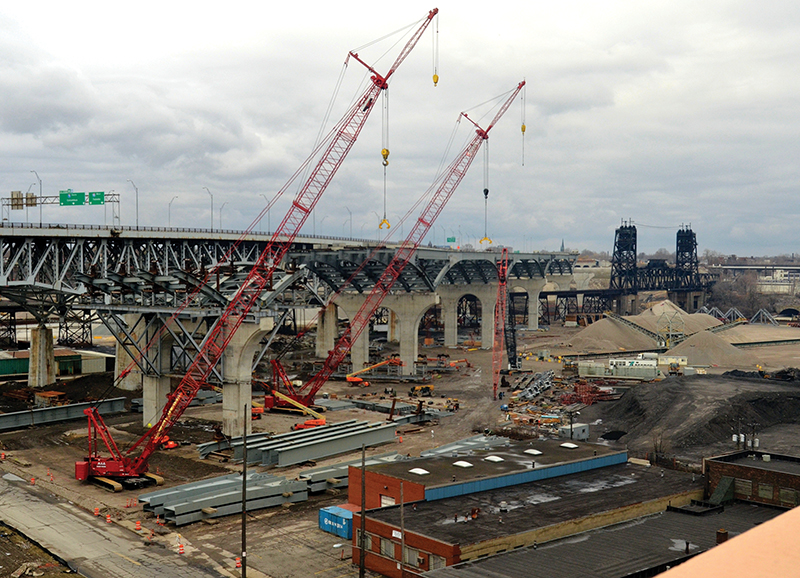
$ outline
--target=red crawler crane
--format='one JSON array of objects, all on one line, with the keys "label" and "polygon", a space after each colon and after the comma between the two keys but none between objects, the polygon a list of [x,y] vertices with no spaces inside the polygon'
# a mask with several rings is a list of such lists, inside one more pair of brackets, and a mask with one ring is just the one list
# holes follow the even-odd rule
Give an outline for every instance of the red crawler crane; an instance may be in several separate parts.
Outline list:
[{"label": "red crawler crane", "polygon": [[[462,112],[462,115],[476,127],[476,135],[429,189],[438,186],[408,235],[358,311],[352,318],[349,326],[329,354],[323,365],[322,369],[303,386],[296,388],[285,378],[285,374],[277,361],[273,361],[273,372],[277,376],[276,383],[283,383],[292,399],[306,406],[313,405],[316,394],[347,355],[352,345],[369,325],[370,319],[397,280],[466,173],[484,141],[488,139],[488,133],[506,111],[525,84],[524,80],[516,88],[502,106],[486,129],[483,129]],[[265,406],[281,405],[278,399],[268,397]]]},{"label": "red crawler crane", "polygon": [[[152,428],[124,453],[120,451],[96,408],[85,409],[89,424],[89,454],[85,460],[76,463],[76,479],[99,478],[114,489],[121,489],[120,484],[107,478],[121,478],[130,487],[152,484],[152,476],[147,476],[149,458],[186,409],[213,370],[239,327],[267,285],[309,215],[355,142],[375,104],[381,91],[388,87],[388,80],[416,45],[438,10],[433,8],[403,48],[386,75],[381,75],[352,52],[348,55],[365,65],[372,74],[369,86],[334,128],[321,156],[298,192],[289,211],[277,228],[265,249],[218,321],[205,337],[194,360],[178,387],[168,395],[161,417]],[[101,443],[111,453],[111,457],[100,456]],[[137,448],[142,448],[138,454],[133,454]]]}]

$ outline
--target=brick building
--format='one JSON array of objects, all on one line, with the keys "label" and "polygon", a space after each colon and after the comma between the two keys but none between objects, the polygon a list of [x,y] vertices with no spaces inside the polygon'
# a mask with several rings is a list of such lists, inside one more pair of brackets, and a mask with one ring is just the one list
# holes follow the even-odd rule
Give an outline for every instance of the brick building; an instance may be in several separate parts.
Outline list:
[{"label": "brick building", "polygon": [[706,459],[703,463],[703,469],[706,479],[706,494],[712,502],[721,503],[736,499],[782,507],[791,508],[800,503],[800,458],[796,457],[744,450]]}]

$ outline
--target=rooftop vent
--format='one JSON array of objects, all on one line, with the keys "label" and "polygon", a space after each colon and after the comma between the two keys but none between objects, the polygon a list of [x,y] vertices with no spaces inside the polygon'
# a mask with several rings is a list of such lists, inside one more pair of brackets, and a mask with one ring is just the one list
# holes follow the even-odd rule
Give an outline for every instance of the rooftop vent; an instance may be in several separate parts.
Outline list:
[{"label": "rooftop vent", "polygon": [[573,443],[567,442],[560,444],[561,447],[568,449],[577,449],[579,446]]},{"label": "rooftop vent", "polygon": [[467,468],[472,467],[472,464],[466,461],[461,460],[463,461],[458,461],[453,463],[454,466],[463,468]]},{"label": "rooftop vent", "polygon": [[485,457],[486,462],[487,461],[494,462],[500,462],[504,461],[504,459],[498,456],[492,455]]},{"label": "rooftop vent", "polygon": [[411,473],[418,475],[426,475],[430,473],[430,472],[422,468],[414,468],[408,471]]}]

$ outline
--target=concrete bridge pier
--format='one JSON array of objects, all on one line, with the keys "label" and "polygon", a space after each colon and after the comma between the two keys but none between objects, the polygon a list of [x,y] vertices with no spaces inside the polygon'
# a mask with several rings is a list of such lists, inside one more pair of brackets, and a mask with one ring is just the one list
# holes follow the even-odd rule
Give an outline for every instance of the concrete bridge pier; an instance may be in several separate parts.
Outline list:
[{"label": "concrete bridge pier", "polygon": [[316,352],[316,357],[326,358],[330,350],[332,350],[338,336],[338,309],[335,303],[331,303],[324,308],[317,321]]},{"label": "concrete bridge pier", "polygon": [[252,409],[252,367],[255,356],[260,347],[259,343],[268,332],[272,330],[275,321],[270,317],[265,317],[260,319],[259,323],[242,323],[235,335],[225,350],[222,361],[223,373],[223,386],[222,428],[224,434],[231,437],[243,435],[246,430],[248,434],[252,431],[251,413]]},{"label": "concrete bridge pier", "polygon": [[509,280],[509,286],[522,288],[528,293],[528,321],[527,330],[539,330],[539,295],[547,282],[544,278],[538,278],[536,279],[521,279]]},{"label": "concrete bridge pier", "polygon": [[39,388],[54,384],[56,380],[55,362],[53,339],[53,333],[51,328],[40,325],[30,331],[30,347],[29,364],[28,385],[32,388]]},{"label": "concrete bridge pier", "polygon": [[[417,336],[420,320],[429,307],[438,303],[438,296],[433,293],[421,293],[417,294],[387,295],[381,305],[393,312],[392,321],[396,326],[400,345],[400,357],[404,365],[403,374],[411,374],[414,370],[414,366],[419,349]],[[369,338],[368,331],[364,330],[357,340],[351,346],[351,358],[354,370],[362,369],[369,360]],[[337,298],[337,304],[347,311],[350,318],[356,313],[366,299],[366,295],[356,294],[340,294]]]},{"label": "concrete bridge pier", "polygon": [[449,347],[457,346],[457,333],[458,327],[457,312],[458,304],[462,297],[469,295],[475,296],[481,304],[481,340],[483,349],[491,349],[493,345],[494,323],[494,313],[497,297],[497,283],[493,284],[472,284],[468,286],[444,285],[438,287],[436,293],[439,297],[441,302],[445,336],[444,346]]}]

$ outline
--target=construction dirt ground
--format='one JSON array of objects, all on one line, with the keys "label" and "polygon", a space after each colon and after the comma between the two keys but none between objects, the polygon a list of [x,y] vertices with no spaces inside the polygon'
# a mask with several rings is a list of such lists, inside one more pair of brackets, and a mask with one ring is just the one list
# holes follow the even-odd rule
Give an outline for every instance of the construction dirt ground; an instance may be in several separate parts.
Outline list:
[{"label": "construction dirt ground", "polygon": [[[696,469],[703,458],[736,449],[730,437],[755,423],[762,450],[800,456],[800,381],[778,381],[761,377],[749,363],[738,367],[706,367],[707,375],[672,377],[649,383],[615,383],[619,398],[582,407],[577,421],[590,424],[591,440],[628,450],[633,458],[656,452]],[[0,469],[26,479],[35,478],[36,484],[92,512],[97,507],[103,517],[110,513],[114,522],[131,529],[131,538],[145,540],[151,529],[156,533],[152,539],[170,548],[179,532],[189,555],[193,552],[215,562],[223,575],[238,576],[234,563],[240,549],[240,515],[175,528],[158,526],[154,518],[140,509],[136,492],[113,493],[74,480],[74,463],[84,458],[87,448],[87,424],[77,421],[0,434],[0,444],[7,456]],[[358,575],[358,569],[350,564],[351,542],[318,530],[318,509],[348,501],[346,492],[327,492],[290,507],[253,511],[248,517],[248,571],[252,576],[333,578]],[[427,405],[444,409],[450,397],[458,400],[459,411],[435,423],[398,428],[403,437],[390,444],[367,449],[367,457],[391,451],[418,456],[421,451],[486,431],[521,430],[508,421],[500,406],[509,402],[517,376],[511,376],[512,388],[503,390],[506,399],[493,400],[491,383],[492,351],[474,349],[423,348],[429,358],[442,354],[469,360],[455,371],[434,378],[435,396],[421,399]],[[196,444],[213,440],[213,425],[221,421],[220,404],[189,408],[170,435],[181,447],[154,453],[149,468],[164,477],[166,486],[239,471],[242,465],[215,459],[199,460]],[[521,331],[519,341],[520,351],[531,353],[523,363],[524,371],[561,371],[558,355],[576,353],[574,341],[590,328],[554,328],[548,331]],[[57,385],[74,401],[103,397],[140,397],[142,392],[108,391],[113,375],[98,374]],[[800,345],[790,344],[746,349],[770,375],[783,368],[800,366]],[[389,397],[384,388],[393,387],[406,402],[409,384],[380,382],[367,388],[356,388],[343,381],[331,381],[318,393],[343,398],[350,396]],[[118,444],[132,443],[145,432],[141,414],[125,413],[105,420]],[[253,423],[253,431],[285,432],[304,417],[269,413]],[[388,416],[358,408],[326,413],[328,424],[351,419],[382,421]],[[571,392],[575,381],[563,379],[536,402],[544,410],[557,408],[561,394]],[[295,478],[306,466],[271,470],[276,475]],[[318,466],[359,458],[358,452],[318,461]],[[0,396],[1,412],[15,411],[14,401]],[[20,388],[21,384],[0,384],[0,394]],[[758,327],[751,330],[763,337],[771,328]],[[139,536],[133,530],[136,520],[145,528]],[[611,342],[621,356],[625,348]],[[598,440],[606,433],[616,441]]]}]

